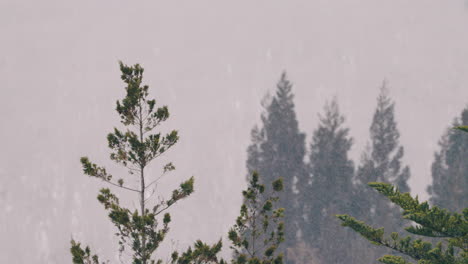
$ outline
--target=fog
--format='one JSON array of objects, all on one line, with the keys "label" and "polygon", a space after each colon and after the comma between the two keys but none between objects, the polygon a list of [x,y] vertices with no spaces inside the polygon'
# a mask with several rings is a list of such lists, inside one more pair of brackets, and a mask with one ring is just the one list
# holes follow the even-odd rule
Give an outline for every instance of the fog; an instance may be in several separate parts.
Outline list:
[{"label": "fog", "polygon": [[[107,215],[95,198],[103,183],[83,175],[79,162],[81,156],[86,156],[117,174],[127,172],[109,161],[106,136],[114,126],[120,126],[114,103],[124,96],[124,86],[119,76],[118,60],[128,64],[140,63],[145,69],[145,80],[159,105],[168,105],[171,117],[162,130],[177,129],[182,139],[163,159],[173,161],[177,169],[162,180],[160,194],[167,194],[181,181],[193,175],[196,179],[195,194],[173,206],[171,232],[158,256],[166,259],[171,249],[183,249],[198,238],[211,243],[225,235],[237,216],[245,181],[246,149],[250,142],[250,130],[260,119],[262,98],[273,91],[282,71],[286,70],[292,82],[300,128],[309,140],[325,102],[336,96],[355,142],[351,154],[357,164],[369,137],[368,132],[380,85],[386,79],[391,96],[396,102],[396,119],[401,135],[400,141],[405,148],[404,162],[410,165],[412,174],[409,182],[413,193],[427,200],[426,186],[431,183],[430,168],[439,138],[468,102],[468,16],[465,1],[405,0],[213,1],[16,1],[0,0],[0,119],[2,123],[0,161],[0,263],[70,263],[69,242],[72,236],[102,252],[104,259],[114,260],[116,245]],[[157,175],[161,160],[150,171]],[[137,201],[137,196],[116,192]]]}]

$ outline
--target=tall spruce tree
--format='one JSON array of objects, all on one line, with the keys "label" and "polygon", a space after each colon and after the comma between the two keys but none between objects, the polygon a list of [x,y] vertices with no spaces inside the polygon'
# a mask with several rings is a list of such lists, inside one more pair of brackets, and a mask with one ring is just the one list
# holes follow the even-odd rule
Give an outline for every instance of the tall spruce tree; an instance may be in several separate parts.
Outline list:
[{"label": "tall spruce tree", "polygon": [[[430,203],[455,212],[461,212],[468,204],[468,137],[459,130],[448,129],[439,142],[440,146],[440,150],[435,153],[435,159],[432,165],[432,184],[428,187],[428,191],[431,196]],[[462,112],[460,117],[454,120],[453,126],[464,126],[468,125],[468,108],[465,108]]]},{"label": "tall spruce tree", "polygon": [[252,143],[248,148],[248,152],[247,167],[249,176],[255,171],[264,177],[261,180],[268,192],[272,182],[281,177],[284,181],[284,191],[278,194],[279,196],[278,206],[285,209],[285,241],[280,250],[282,251],[286,248],[294,247],[296,240],[296,235],[298,232],[297,221],[300,217],[300,213],[297,210],[297,201],[294,183],[298,178],[302,178],[304,174],[305,134],[299,131],[298,124],[294,107],[292,88],[292,84],[287,78],[285,73],[283,73],[277,85],[275,94],[265,106],[265,113],[261,116],[262,128],[255,127],[252,131]]},{"label": "tall spruce tree", "polygon": [[323,115],[319,115],[320,121],[318,128],[314,131],[310,149],[309,166],[308,170],[310,177],[308,181],[300,184],[300,190],[301,198],[300,203],[303,207],[303,212],[305,220],[303,226],[303,238],[309,246],[317,249],[321,263],[349,263],[352,250],[344,241],[351,241],[350,232],[338,229],[339,223],[334,216],[338,212],[350,212],[350,201],[352,197],[353,189],[352,179],[354,172],[354,162],[347,156],[352,145],[352,140],[348,134],[350,130],[344,126],[345,119],[339,111],[337,100],[335,99],[325,105],[325,111]]}]

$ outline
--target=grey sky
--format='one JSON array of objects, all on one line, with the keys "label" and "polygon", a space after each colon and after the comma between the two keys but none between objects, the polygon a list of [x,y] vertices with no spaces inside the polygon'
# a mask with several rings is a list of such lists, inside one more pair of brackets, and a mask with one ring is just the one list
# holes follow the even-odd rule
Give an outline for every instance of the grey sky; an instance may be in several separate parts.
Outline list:
[{"label": "grey sky", "polygon": [[[199,237],[212,243],[227,232],[237,214],[244,185],[246,150],[250,140],[250,129],[258,122],[261,111],[260,102],[268,90],[272,91],[282,71],[286,70],[294,85],[296,108],[301,128],[310,138],[325,101],[336,95],[355,141],[353,156],[357,162],[365,144],[379,86],[385,78],[396,103],[396,116],[406,153],[405,158],[412,171],[410,182],[413,193],[426,198],[425,188],[430,182],[430,166],[440,135],[468,102],[468,16],[464,1],[407,0],[209,1],[0,1],[0,119],[4,125],[0,132],[0,207],[5,213],[0,219],[0,244],[7,254],[0,254],[0,263],[16,261],[20,242],[32,252],[23,254],[21,263],[63,263],[68,261],[68,242],[72,233],[82,241],[109,253],[114,246],[106,242],[114,231],[107,223],[106,214],[95,199],[98,188],[97,181],[83,176],[78,162],[80,156],[86,155],[117,173],[125,171],[108,163],[105,135],[118,123],[114,109],[116,100],[124,96],[117,61],[121,60],[128,64],[141,63],[145,69],[146,81],[158,102],[169,106],[171,117],[165,129],[179,129],[182,141],[164,158],[174,161],[177,171],[164,179],[169,187],[192,175],[196,176],[196,193],[174,208],[171,237],[183,247]],[[30,215],[39,216],[41,228],[24,231],[34,220]],[[61,199],[71,199],[73,209],[64,214]]]}]

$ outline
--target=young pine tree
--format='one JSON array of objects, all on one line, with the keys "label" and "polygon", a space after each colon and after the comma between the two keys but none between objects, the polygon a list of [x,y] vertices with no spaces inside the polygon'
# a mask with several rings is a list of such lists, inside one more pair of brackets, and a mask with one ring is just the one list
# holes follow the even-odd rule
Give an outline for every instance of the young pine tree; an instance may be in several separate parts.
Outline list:
[{"label": "young pine tree", "polygon": [[351,201],[353,190],[352,178],[354,171],[353,161],[347,156],[352,144],[352,140],[348,134],[350,129],[343,127],[344,118],[339,111],[338,104],[335,98],[331,103],[326,103],[324,116],[320,115],[320,124],[313,134],[309,164],[310,183],[302,184],[300,203],[303,207],[305,220],[303,224],[303,237],[307,244],[317,249],[323,263],[349,263],[351,254],[349,247],[343,242],[351,239],[348,232],[338,229],[339,224],[333,216],[338,212],[349,212],[351,208]]},{"label": "young pine tree", "polygon": [[[440,142],[440,151],[435,154],[435,159],[432,165],[432,183],[427,190],[431,196],[430,200],[431,204],[446,208],[451,211],[461,212],[467,206],[468,202],[468,137],[459,130],[448,130],[442,138]],[[460,118],[455,120],[453,126],[464,126],[468,125],[468,108],[463,110]]]},{"label": "young pine tree", "polygon": [[271,191],[271,183],[276,179],[282,177],[284,180],[284,191],[279,194],[278,206],[285,209],[285,242],[281,249],[294,247],[296,243],[296,235],[298,232],[298,222],[297,220],[301,218],[300,213],[297,209],[297,194],[294,190],[295,179],[304,178],[305,134],[300,132],[298,126],[298,122],[295,114],[291,82],[286,78],[286,73],[283,73],[278,83],[275,94],[265,106],[265,112],[262,116],[262,127],[259,129],[255,127],[252,131],[252,143],[248,149],[248,154],[247,167],[249,175],[254,171],[258,171],[259,174],[264,176],[261,181],[266,187],[267,192]]},{"label": "young pine tree", "polygon": [[[167,200],[156,202],[151,201],[147,194],[151,187],[155,184],[157,179],[150,178],[145,172],[150,163],[171,148],[179,139],[177,131],[174,130],[164,135],[154,130],[170,116],[167,106],[156,107],[156,100],[148,98],[148,86],[142,83],[144,70],[140,65],[128,66],[120,63],[121,77],[125,84],[126,95],[122,101],[117,101],[116,109],[126,130],[115,129],[107,135],[108,145],[111,150],[110,159],[126,168],[129,173],[128,177],[115,179],[106,169],[93,163],[86,157],[81,158],[84,173],[89,176],[97,178],[107,183],[113,187],[124,189],[136,194],[139,202],[139,209],[122,208],[118,197],[108,188],[101,189],[98,197],[99,201],[109,213],[110,220],[116,227],[118,231],[116,235],[119,237],[120,252],[130,252],[133,264],[140,264],[157,263],[153,258],[154,253],[169,230],[170,214],[166,210],[180,200],[190,195],[193,191],[194,177],[183,182],[178,189],[174,190]],[[99,259],[97,255],[93,255],[88,247],[82,248],[80,244],[72,240],[71,252],[74,264],[99,264]],[[164,174],[175,169],[171,162],[164,166]]]},{"label": "young pine tree", "polygon": [[[274,181],[271,186],[271,191],[267,193],[265,185],[260,183],[259,174],[254,171],[249,181],[248,189],[242,192],[244,200],[240,210],[240,214],[236,220],[236,224],[228,231],[228,237],[232,244],[233,254],[232,264],[283,264],[283,254],[279,248],[280,244],[284,241],[284,223],[282,220],[284,216],[284,208],[279,208],[275,205],[278,201],[278,195],[283,189],[283,183],[281,178]],[[222,246],[221,241],[211,247],[197,240],[192,251],[191,247],[185,252],[181,254],[175,251],[172,255],[172,264],[228,264],[225,260],[216,257]]]},{"label": "young pine tree", "polygon": [[234,252],[233,264],[283,264],[283,254],[279,248],[280,244],[284,241],[285,232],[283,219],[284,215],[284,208],[278,208],[276,205],[279,198],[279,194],[283,189],[283,183],[281,177],[271,183],[271,187],[267,189],[260,181],[258,173],[254,171],[250,180],[247,190],[243,191],[244,202],[241,207],[240,211],[240,215],[236,220],[236,224],[229,230],[228,237],[232,244],[232,248]]}]

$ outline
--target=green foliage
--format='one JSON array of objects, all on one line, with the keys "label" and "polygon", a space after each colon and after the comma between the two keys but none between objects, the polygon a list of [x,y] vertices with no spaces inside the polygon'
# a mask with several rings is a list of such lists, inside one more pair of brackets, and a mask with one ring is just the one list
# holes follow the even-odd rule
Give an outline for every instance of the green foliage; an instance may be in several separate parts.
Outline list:
[{"label": "green foliage", "polygon": [[[434,246],[429,242],[409,236],[402,238],[396,233],[392,233],[389,238],[385,236],[383,228],[376,229],[347,215],[337,215],[338,218],[343,221],[342,225],[351,228],[373,243],[379,245],[387,247],[402,253],[410,257],[415,260],[420,264],[464,264],[468,263],[468,210],[466,207],[463,214],[449,212],[445,209],[441,209],[435,206],[431,208],[427,202],[420,203],[417,198],[413,198],[409,193],[402,193],[397,189],[391,185],[386,183],[369,183],[369,185],[388,198],[393,203],[399,206],[403,211],[403,217],[416,223],[418,225],[405,228],[410,233],[421,236],[441,238],[443,240]],[[387,255],[379,259],[380,262],[388,264],[401,264],[412,263],[399,256],[395,256]]]},{"label": "green foliage", "polygon": [[[97,255],[92,255],[89,247],[87,245],[83,250],[80,243],[76,243],[73,239],[71,242],[71,252],[73,257],[72,260],[74,264],[100,264],[99,259]],[[106,264],[103,261],[102,264]]]},{"label": "green foliage", "polygon": [[171,257],[171,264],[210,264],[208,263],[217,264],[228,264],[223,260],[218,258],[217,255],[222,249],[222,244],[221,240],[217,243],[211,246],[208,245],[199,240],[194,243],[194,250],[190,247],[184,252],[180,255],[178,252],[174,252]]},{"label": "green foliage", "polygon": [[[397,233],[392,233],[389,237],[385,235],[384,228],[376,229],[347,215],[336,215],[339,219],[343,221],[342,225],[349,227],[373,243],[392,249],[409,257],[421,264],[468,264],[468,208],[457,208],[464,213],[451,212],[446,209],[442,209],[436,206],[430,207],[427,202],[420,203],[417,197],[413,198],[409,193],[403,193],[389,183],[372,182],[368,184],[403,210],[403,218],[413,221],[416,225],[405,227],[406,231],[412,234],[430,238],[431,242],[409,236],[403,238]],[[460,164],[463,145],[459,134],[448,134],[442,144],[442,151],[436,155],[436,161],[433,165],[434,184],[439,184],[445,176],[444,182],[454,183],[454,179],[448,178],[453,176],[455,180],[466,174],[459,169],[468,169]],[[432,185],[429,191],[437,195],[433,201],[442,203],[450,200],[449,195],[459,195],[459,192],[450,192],[450,184],[442,188]],[[385,255],[378,260],[387,264],[408,264],[413,263],[400,256]],[[463,122],[468,122],[468,111],[464,111],[462,115]],[[468,132],[468,126],[456,126],[455,129]],[[461,197],[466,196],[462,186],[451,186],[462,192]],[[439,240],[435,247],[431,241]],[[454,175],[446,174],[453,171]],[[460,200],[458,196],[456,201]],[[444,198],[441,198],[442,193]]]},{"label": "green foliage", "polygon": [[[88,157],[84,157],[80,160],[85,174],[102,180],[116,187],[139,193],[140,208],[132,210],[120,206],[118,197],[107,188],[101,189],[97,199],[109,213],[109,218],[119,231],[115,234],[119,237],[119,252],[128,250],[132,252],[132,263],[139,264],[156,263],[152,256],[169,230],[170,215],[163,212],[180,200],[190,195],[194,190],[194,181],[193,177],[181,183],[179,188],[173,191],[170,199],[153,202],[145,195],[157,180],[157,178],[147,184],[147,179],[144,173],[147,166],[150,162],[170,149],[179,139],[177,131],[174,130],[165,135],[158,133],[151,134],[155,128],[169,117],[168,107],[164,106],[157,108],[155,99],[148,99],[148,86],[142,84],[144,70],[140,65],[128,66],[120,62],[121,78],[125,84],[126,95],[122,101],[117,101],[116,109],[126,130],[115,129],[107,135],[108,145],[111,150],[110,159],[128,169],[130,176],[136,174],[134,180],[139,180],[140,186],[136,187],[122,178],[114,181],[112,175],[107,172],[105,168],[90,161]],[[71,251],[74,263],[86,263],[99,264],[97,255],[92,256],[88,247],[83,250],[78,243],[72,240]],[[171,162],[163,167],[163,174],[172,171],[175,167]],[[205,252],[206,246],[198,243],[195,249]],[[209,252],[219,251],[217,245]]]},{"label": "green foliage", "polygon": [[253,172],[247,190],[243,191],[244,202],[241,207],[240,215],[236,220],[236,224],[229,230],[228,237],[232,243],[232,247],[234,254],[233,264],[242,264],[246,263],[253,264],[283,264],[283,253],[278,253],[278,247],[284,240],[284,223],[282,219],[284,216],[284,209],[275,206],[278,200],[278,192],[283,191],[283,183],[281,178],[273,181],[271,191],[267,191],[264,185],[260,183],[258,172]]},{"label": "green foliage", "polygon": [[[90,161],[87,156],[80,159],[85,174],[99,179],[113,186],[138,193],[141,208],[132,210],[121,206],[119,199],[109,188],[101,189],[97,198],[107,211],[111,222],[116,226],[120,253],[130,250],[133,264],[162,263],[160,259],[156,261],[152,256],[167,234],[171,220],[171,214],[164,212],[178,201],[187,197],[194,191],[194,178],[192,177],[180,184],[179,188],[173,190],[169,199],[153,203],[145,194],[157,179],[148,183],[144,173],[146,167],[150,162],[170,149],[178,140],[178,134],[175,130],[165,135],[160,133],[150,134],[158,125],[170,116],[166,106],[156,108],[156,101],[148,98],[148,85],[142,85],[143,69],[140,65],[128,66],[120,63],[121,79],[127,84],[125,98],[121,101],[117,101],[117,111],[126,130],[115,129],[107,135],[108,145],[111,150],[110,159],[128,169],[130,176],[139,180],[140,186],[136,187],[126,179],[120,178],[116,180],[106,169]],[[271,181],[267,188],[261,183],[257,173],[253,173],[248,189],[243,192],[244,202],[241,208],[241,213],[234,226],[229,232],[229,238],[233,244],[235,255],[233,263],[268,264],[282,264],[283,254],[279,253],[278,246],[284,241],[284,209],[275,207],[279,199],[278,194],[284,189],[282,179]],[[224,260],[218,258],[217,254],[222,250],[222,240],[211,246],[199,241],[182,253],[174,252],[171,257],[171,264],[200,264],[204,263],[227,264]],[[99,264],[98,255],[92,255],[88,246],[84,250],[80,244],[71,240],[71,251],[74,264]],[[290,88],[289,83],[283,83],[281,95],[291,99],[287,94]],[[172,162],[163,167],[163,174],[176,169]]]},{"label": "green foliage", "polygon": [[457,126],[453,128],[459,130],[466,132],[468,132],[468,126]]}]

